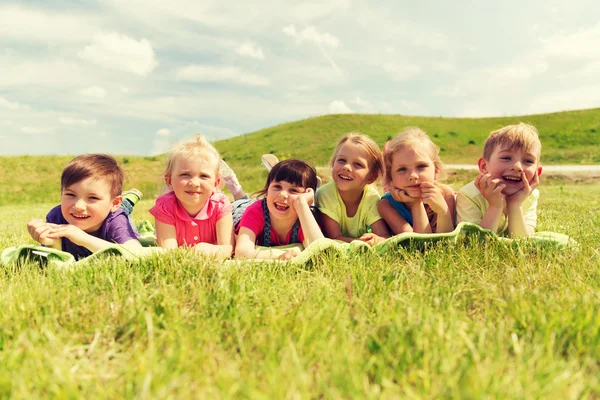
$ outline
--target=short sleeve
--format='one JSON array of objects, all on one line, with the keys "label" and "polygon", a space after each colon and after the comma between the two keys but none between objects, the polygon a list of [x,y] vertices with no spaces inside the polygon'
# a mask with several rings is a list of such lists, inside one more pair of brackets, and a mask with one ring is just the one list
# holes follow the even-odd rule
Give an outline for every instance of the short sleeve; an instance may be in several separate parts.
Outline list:
[{"label": "short sleeve", "polygon": [[112,242],[121,244],[131,240],[138,240],[139,235],[129,222],[128,216],[120,210],[114,214],[109,216],[110,219],[106,223],[108,224],[106,232],[106,240]]},{"label": "short sleeve", "polygon": [[223,193],[219,193],[214,195],[216,221],[218,221],[224,217],[232,214],[232,207],[231,203],[227,197]]},{"label": "short sleeve", "polygon": [[366,225],[371,225],[378,221],[382,219],[382,218],[378,210],[378,206],[380,199],[379,195],[375,189],[371,187],[367,193],[365,198],[366,204],[365,203],[366,208],[365,219]]},{"label": "short sleeve", "polygon": [[527,204],[524,204],[524,209],[523,211],[526,224],[527,225],[535,228],[537,224],[537,206],[540,193],[538,189],[535,189],[531,194],[526,200]]},{"label": "short sleeve", "polygon": [[330,182],[319,189],[316,196],[317,198],[317,207],[319,211],[338,223],[341,223],[340,218],[340,212],[341,208],[338,200],[336,194],[336,190],[334,182]]},{"label": "short sleeve", "polygon": [[483,213],[481,208],[478,205],[462,188],[457,194],[456,203],[457,222],[468,222],[476,224],[480,223],[483,217]]},{"label": "short sleeve", "polygon": [[264,226],[264,217],[262,207],[262,201],[256,201],[246,208],[244,213],[236,230],[236,233],[238,233],[241,227],[245,227],[251,230],[255,235],[258,239],[262,233]]},{"label": "short sleeve", "polygon": [[161,196],[156,200],[155,204],[149,211],[150,214],[154,216],[156,220],[169,225],[175,225],[176,215],[176,205],[174,201],[175,196],[171,192]]}]

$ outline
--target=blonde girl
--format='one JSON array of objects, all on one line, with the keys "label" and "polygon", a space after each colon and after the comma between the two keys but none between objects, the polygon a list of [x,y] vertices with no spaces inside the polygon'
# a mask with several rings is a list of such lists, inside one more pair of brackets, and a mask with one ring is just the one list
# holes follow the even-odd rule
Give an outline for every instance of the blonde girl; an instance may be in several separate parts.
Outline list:
[{"label": "blonde girl", "polygon": [[155,217],[157,242],[160,247],[169,249],[184,246],[192,247],[198,252],[226,259],[231,256],[234,242],[231,204],[226,196],[218,190],[220,179],[218,168],[221,158],[217,150],[199,133],[194,137],[174,147],[169,155],[164,175],[165,183],[170,191],[156,199],[155,205],[149,211]]},{"label": "blonde girl", "polygon": [[348,133],[337,144],[330,162],[332,169],[332,181],[321,187],[317,192],[318,208],[322,215],[322,226],[326,237],[347,242],[357,239],[364,241],[371,245],[377,243],[390,236],[386,225],[378,211],[378,205],[380,196],[376,189],[371,186],[383,171],[383,163],[380,148],[369,136],[359,133]]},{"label": "blonde girl", "polygon": [[[296,247],[288,250],[272,248],[268,249],[264,247],[283,246],[300,242],[304,248],[323,236],[310,207],[313,203],[318,180],[315,169],[303,161],[292,159],[287,159],[276,164],[269,172],[265,186],[259,193],[260,199],[250,203],[245,210],[236,229],[237,235],[235,253],[235,258],[276,259],[286,260],[297,256],[302,249]],[[257,250],[256,245],[264,246]]]},{"label": "blonde girl", "polygon": [[448,186],[439,183],[437,179],[445,175],[444,167],[439,156],[439,148],[434,144],[426,133],[418,128],[411,127],[391,140],[386,146],[384,151],[385,173],[384,184],[390,190],[383,196],[379,206],[379,211],[393,233],[398,234],[405,232],[428,233],[451,232],[454,228],[455,202],[454,191]]}]

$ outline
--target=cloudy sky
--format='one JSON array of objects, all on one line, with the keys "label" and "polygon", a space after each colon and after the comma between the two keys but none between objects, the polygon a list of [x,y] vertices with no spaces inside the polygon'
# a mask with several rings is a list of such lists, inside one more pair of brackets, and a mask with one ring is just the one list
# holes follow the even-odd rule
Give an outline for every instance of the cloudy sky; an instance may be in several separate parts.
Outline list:
[{"label": "cloudy sky", "polygon": [[146,155],[167,151],[169,144],[200,131],[214,141],[281,123],[329,113],[376,113],[439,116],[504,116],[600,107],[600,2],[579,0],[515,1],[390,1],[320,0],[315,1],[119,0],[93,1],[50,0],[0,1],[0,155],[41,154],[76,154],[88,152]]}]

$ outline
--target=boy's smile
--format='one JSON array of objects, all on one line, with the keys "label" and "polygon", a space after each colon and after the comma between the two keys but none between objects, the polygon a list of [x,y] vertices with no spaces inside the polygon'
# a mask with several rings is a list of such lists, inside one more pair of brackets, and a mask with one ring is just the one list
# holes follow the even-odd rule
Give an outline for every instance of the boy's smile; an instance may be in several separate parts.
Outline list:
[{"label": "boy's smile", "polygon": [[67,223],[75,226],[88,233],[96,232],[100,228],[110,212],[117,210],[121,202],[121,197],[112,198],[109,184],[102,179],[88,178],[64,188],[61,194],[61,212]]},{"label": "boy's smile", "polygon": [[482,158],[479,161],[479,168],[482,173],[489,174],[492,179],[498,179],[506,186],[502,192],[505,196],[510,196],[518,192],[524,187],[523,180],[523,173],[528,182],[531,183],[536,173],[540,176],[542,169],[539,164],[537,154],[520,149],[513,149],[497,146],[492,153],[489,160]]}]

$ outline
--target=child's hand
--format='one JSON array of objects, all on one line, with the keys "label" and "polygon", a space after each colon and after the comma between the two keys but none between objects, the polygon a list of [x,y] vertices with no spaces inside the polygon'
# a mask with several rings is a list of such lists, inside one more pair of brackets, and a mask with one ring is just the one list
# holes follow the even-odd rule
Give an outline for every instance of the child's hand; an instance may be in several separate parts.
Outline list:
[{"label": "child's hand", "polygon": [[280,260],[285,260],[283,261],[290,260],[296,257],[300,254],[301,250],[297,248],[293,248],[286,251],[277,258]]},{"label": "child's hand", "polygon": [[358,239],[370,245],[371,246],[373,246],[384,241],[386,239],[384,238],[379,236],[374,233],[370,232],[364,234]]},{"label": "child's hand", "polygon": [[307,188],[305,192],[303,193],[298,194],[290,195],[290,200],[291,204],[294,209],[294,210],[298,211],[298,206],[304,202],[305,203],[309,206],[313,204],[314,202],[314,190],[311,188]]},{"label": "child's hand", "polygon": [[523,184],[522,189],[511,195],[506,197],[507,206],[520,206],[523,202],[533,191],[537,187],[539,183],[539,176],[536,170],[532,179],[531,184],[527,179],[524,172],[522,170],[521,176]]},{"label": "child's hand", "polygon": [[86,239],[89,235],[85,232],[79,228],[73,225],[67,224],[51,224],[51,229],[48,235],[50,239],[66,238],[75,244],[79,246],[85,246]]},{"label": "child's hand", "polygon": [[443,192],[441,188],[430,182],[425,182],[420,184],[422,195],[422,202],[429,205],[433,211],[437,214],[445,214],[448,210],[448,206]]},{"label": "child's hand", "polygon": [[493,206],[499,208],[504,208],[505,196],[502,192],[506,186],[505,184],[501,183],[501,179],[492,179],[490,174],[482,174],[475,179],[474,183],[476,187],[488,202],[490,206]]},{"label": "child's hand", "polygon": [[39,219],[31,219],[27,225],[28,231],[31,237],[38,242],[43,245],[47,246],[51,246],[55,243],[55,239],[47,237],[53,231],[55,224],[51,224]]},{"label": "child's hand", "polygon": [[397,187],[392,187],[390,191],[390,193],[392,197],[395,201],[407,204],[413,204],[419,201],[421,200],[418,198],[413,198],[408,195],[403,189],[395,188]]}]

